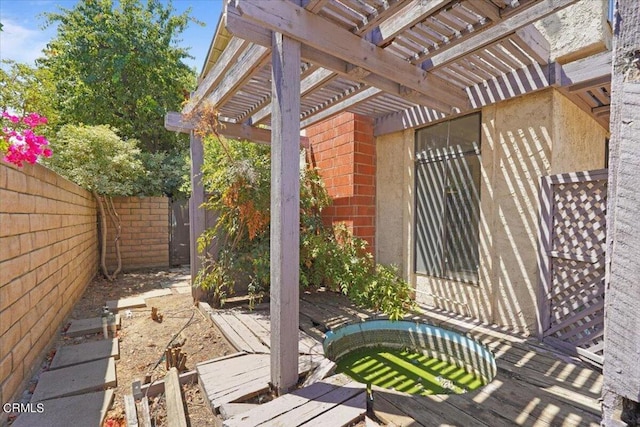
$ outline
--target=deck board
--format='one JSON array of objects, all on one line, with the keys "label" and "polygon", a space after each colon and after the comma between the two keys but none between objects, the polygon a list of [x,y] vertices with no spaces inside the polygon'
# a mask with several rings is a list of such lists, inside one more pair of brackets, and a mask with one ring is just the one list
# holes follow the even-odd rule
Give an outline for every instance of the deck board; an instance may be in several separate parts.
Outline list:
[{"label": "deck board", "polygon": [[[434,309],[411,314],[408,319],[425,322],[461,333],[477,340],[489,348],[495,355],[498,372],[493,382],[478,390],[460,395],[426,396],[410,396],[389,390],[375,389],[373,407],[380,419],[400,425],[424,426],[447,425],[506,427],[515,425],[532,426],[598,426],[600,419],[600,405],[598,401],[602,387],[602,374],[570,357],[557,354],[554,350],[536,341],[499,328],[485,325],[473,320]],[[301,295],[300,305],[300,328],[300,353],[309,353],[300,357],[300,370],[321,360],[323,331],[370,317],[381,318],[369,310],[362,310],[348,301],[344,296],[330,292],[312,292]],[[332,396],[342,396],[347,404],[330,404],[320,396],[307,398],[318,402],[311,405],[292,393],[257,408],[265,411],[270,404],[273,408],[252,426],[262,424],[277,425],[281,421],[287,425],[321,426],[331,419],[330,425],[340,425],[339,417],[344,413],[346,418],[357,415],[359,411],[350,404],[364,402],[363,397],[358,394],[347,396],[338,391],[345,386],[335,388]],[[251,330],[255,340],[268,347],[270,322],[268,312],[240,312],[236,310],[217,310],[235,316],[232,322],[222,315],[226,328],[239,328],[238,336]],[[252,354],[265,358],[261,365],[256,361],[242,365],[243,373],[254,368],[250,375],[232,377],[227,384],[234,384],[233,398],[241,393],[240,388],[242,378],[255,388],[268,382],[268,354]],[[202,382],[221,382],[203,369]],[[229,426],[248,425],[232,421]],[[226,397],[228,392],[218,391],[219,396]],[[247,346],[247,339],[241,336],[242,342]],[[321,387],[329,387],[324,379]],[[264,377],[256,375],[264,370]]]}]

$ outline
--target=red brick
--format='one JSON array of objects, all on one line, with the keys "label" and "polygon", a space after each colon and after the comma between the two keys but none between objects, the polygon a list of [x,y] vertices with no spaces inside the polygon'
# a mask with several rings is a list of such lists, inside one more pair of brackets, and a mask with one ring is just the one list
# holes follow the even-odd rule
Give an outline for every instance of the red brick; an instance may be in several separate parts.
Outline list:
[{"label": "red brick", "polygon": [[371,185],[356,185],[355,194],[362,195],[375,195],[375,186]]},{"label": "red brick", "polygon": [[359,185],[374,186],[375,184],[375,176],[369,175],[360,174],[356,174],[355,176],[354,174],[354,184]]},{"label": "red brick", "polygon": [[356,164],[355,167],[355,172],[359,174],[369,175],[374,176],[376,171],[375,165],[367,164]]},{"label": "red brick", "polygon": [[356,210],[356,214],[360,216],[368,216],[375,217],[375,206],[357,206]]},{"label": "red brick", "polygon": [[355,234],[359,237],[367,237],[374,236],[375,234],[375,227],[373,226],[359,226],[354,229],[354,234]]}]

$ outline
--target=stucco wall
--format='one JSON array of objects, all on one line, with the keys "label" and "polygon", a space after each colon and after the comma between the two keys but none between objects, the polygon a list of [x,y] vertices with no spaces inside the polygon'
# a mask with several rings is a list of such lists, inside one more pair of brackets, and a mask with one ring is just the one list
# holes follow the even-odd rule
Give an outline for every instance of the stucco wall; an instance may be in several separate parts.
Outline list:
[{"label": "stucco wall", "polygon": [[551,51],[551,60],[563,63],[574,61],[611,48],[612,30],[607,20],[608,0],[582,0],[534,24],[550,43]]},{"label": "stucco wall", "polygon": [[550,174],[554,174],[586,170],[599,169],[604,167],[605,149],[605,143],[608,133],[605,129],[592,119],[590,115],[579,108],[560,92],[554,90],[553,105],[553,112],[555,119],[553,123],[554,145],[552,155]]},{"label": "stucco wall", "polygon": [[550,89],[541,92],[487,107],[482,110],[481,154],[480,251],[479,285],[473,285],[413,274],[413,237],[411,213],[413,209],[413,165],[414,130],[377,137],[377,260],[401,265],[403,273],[416,286],[416,298],[420,302],[450,310],[526,333],[534,331],[536,322],[536,289],[538,284],[537,263],[538,241],[539,177],[551,173],[602,168],[604,161],[604,146],[605,130],[557,91]]}]

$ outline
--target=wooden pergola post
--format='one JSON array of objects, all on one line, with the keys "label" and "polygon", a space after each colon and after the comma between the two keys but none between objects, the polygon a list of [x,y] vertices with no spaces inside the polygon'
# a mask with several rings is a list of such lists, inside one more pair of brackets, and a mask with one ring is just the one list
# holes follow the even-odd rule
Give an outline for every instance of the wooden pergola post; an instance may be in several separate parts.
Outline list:
[{"label": "wooden pergola post", "polygon": [[274,32],[272,42],[272,77],[271,192],[270,296],[271,330],[271,382],[278,394],[286,393],[296,385],[298,377],[299,280],[299,221],[300,181],[299,177],[300,159],[299,147],[300,141],[300,43],[279,33]]},{"label": "wooden pergola post", "polygon": [[640,420],[640,369],[638,369],[640,356],[640,286],[638,282],[640,277],[640,229],[638,222],[640,176],[639,172],[640,156],[640,35],[640,3],[624,0],[617,0],[614,18],[613,63],[611,93],[611,128],[607,221],[607,259],[605,318],[605,350],[603,396],[603,427],[634,425]]},{"label": "wooden pergola post", "polygon": [[189,221],[190,243],[190,264],[192,291],[192,295],[195,301],[205,301],[206,295],[204,291],[199,287],[193,287],[194,282],[198,272],[202,267],[202,261],[197,251],[197,239],[206,229],[205,213],[204,209],[200,208],[205,199],[205,193],[201,178],[201,170],[203,163],[204,150],[201,138],[197,137],[192,130],[190,136],[191,172],[191,183],[192,191],[189,200]]}]

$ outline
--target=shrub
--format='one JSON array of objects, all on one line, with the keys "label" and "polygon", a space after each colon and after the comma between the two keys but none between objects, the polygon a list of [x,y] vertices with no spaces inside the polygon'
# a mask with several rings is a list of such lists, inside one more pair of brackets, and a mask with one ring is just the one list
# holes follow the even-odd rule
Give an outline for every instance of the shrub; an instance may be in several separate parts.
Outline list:
[{"label": "shrub", "polygon": [[[204,233],[198,242],[201,254],[214,240],[218,249],[217,258],[206,256],[203,270],[199,273],[197,283],[213,295],[214,303],[221,304],[233,292],[236,281],[247,280],[250,296],[269,290],[270,270],[269,252],[270,246],[269,224],[270,194],[270,160],[269,147],[245,142],[217,140],[213,138],[205,138],[205,155],[203,171],[203,183],[210,196],[204,207],[215,212],[217,219],[216,225]],[[397,268],[376,264],[372,256],[366,249],[367,242],[353,236],[344,224],[324,226],[321,213],[331,202],[317,169],[302,169],[301,173],[300,228],[300,285],[305,288],[317,288],[323,286],[346,295],[357,304],[384,312],[393,319],[399,319],[412,305],[410,285],[399,278]]]}]

